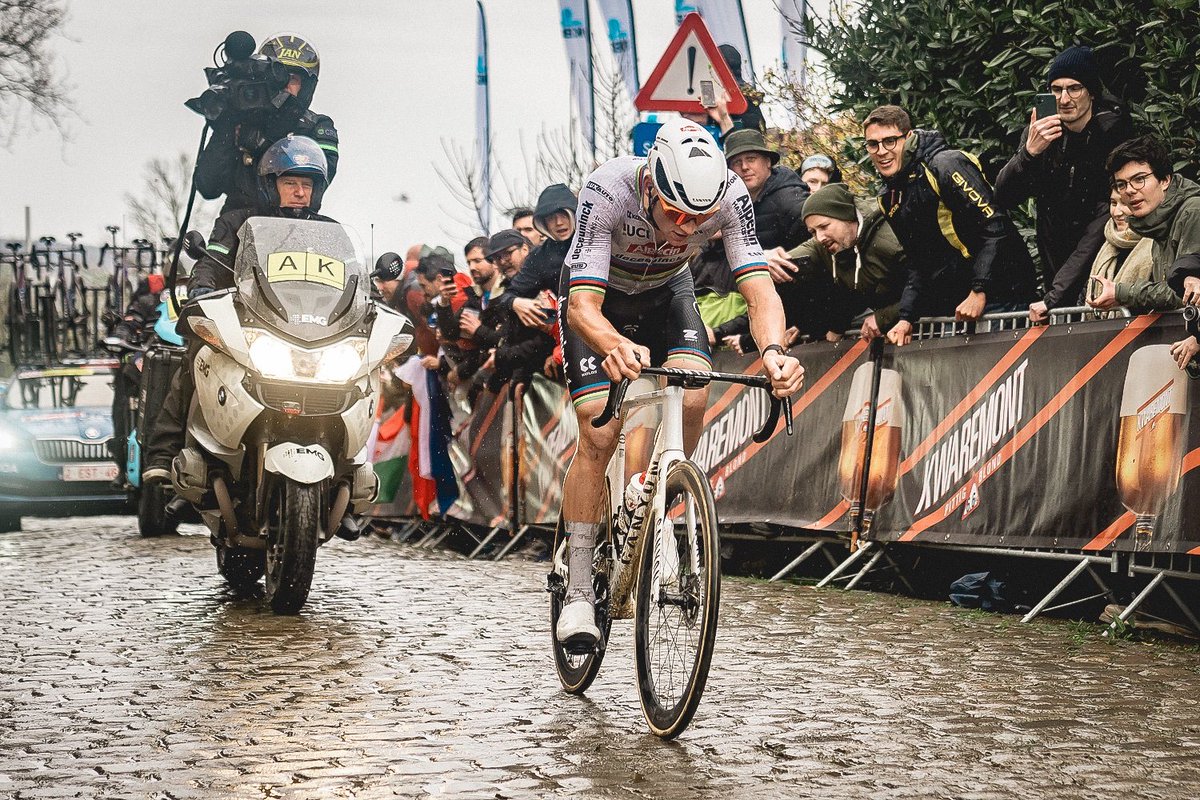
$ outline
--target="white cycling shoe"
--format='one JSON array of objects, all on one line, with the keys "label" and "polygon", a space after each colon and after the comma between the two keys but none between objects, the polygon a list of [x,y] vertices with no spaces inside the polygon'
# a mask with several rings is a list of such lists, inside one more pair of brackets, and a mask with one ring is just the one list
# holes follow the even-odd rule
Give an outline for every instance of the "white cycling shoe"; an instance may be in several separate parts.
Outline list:
[{"label": "white cycling shoe", "polygon": [[596,624],[594,605],[586,599],[580,598],[567,603],[561,610],[556,627],[556,637],[559,643],[565,645],[586,646],[593,645],[600,639],[600,632]]}]

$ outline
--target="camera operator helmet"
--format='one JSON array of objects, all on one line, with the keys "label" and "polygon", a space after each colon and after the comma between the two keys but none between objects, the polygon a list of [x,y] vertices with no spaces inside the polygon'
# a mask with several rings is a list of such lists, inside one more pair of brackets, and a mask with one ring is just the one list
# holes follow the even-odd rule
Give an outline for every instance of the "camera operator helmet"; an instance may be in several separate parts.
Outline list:
[{"label": "camera operator helmet", "polygon": [[313,45],[301,36],[289,33],[282,33],[270,37],[259,47],[258,54],[287,68],[288,72],[298,74],[301,78],[301,88],[297,98],[303,108],[307,109],[311,103],[319,75],[320,65],[319,54]]},{"label": "camera operator helmet", "polygon": [[312,197],[308,209],[314,213],[319,211],[323,195],[328,183],[327,160],[319,145],[312,138],[290,134],[271,145],[261,158],[258,168],[260,195],[270,208],[280,208],[281,200],[276,183],[277,178],[285,176],[303,176],[311,178],[313,182]]},{"label": "camera operator helmet", "polygon": [[726,192],[728,180],[728,169],[722,152],[710,134],[701,126],[684,118],[670,119],[660,127],[648,156],[648,169],[652,184],[663,201],[680,212],[691,215],[709,214],[720,204]]}]

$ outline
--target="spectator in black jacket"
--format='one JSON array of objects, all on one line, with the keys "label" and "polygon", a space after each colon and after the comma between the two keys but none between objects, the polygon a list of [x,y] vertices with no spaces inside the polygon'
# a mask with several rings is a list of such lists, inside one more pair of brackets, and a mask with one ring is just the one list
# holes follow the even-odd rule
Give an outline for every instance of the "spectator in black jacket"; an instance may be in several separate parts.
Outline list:
[{"label": "spectator in black jacket", "polygon": [[[731,170],[743,180],[753,202],[756,231],[778,291],[786,307],[796,287],[792,286],[794,265],[787,260],[786,251],[810,238],[801,215],[808,189],[794,171],[778,164],[780,154],[768,146],[759,130],[735,130],[726,140],[726,160]],[[726,295],[731,294],[733,289],[730,270],[724,260],[724,250],[719,241],[708,244],[697,260],[700,266],[693,272],[702,271],[704,286],[712,283],[714,289]],[[749,333],[749,319],[744,313],[715,327],[709,342]]]},{"label": "spectator in black jacket", "polygon": [[1035,110],[1021,137],[1021,147],[997,175],[994,202],[1006,209],[1013,209],[1032,196],[1035,201],[1037,242],[1043,287],[1049,286],[1040,300],[1030,305],[1030,318],[1036,322],[1045,321],[1051,308],[1077,305],[1092,264],[1105,241],[1104,229],[1108,219],[1109,179],[1104,165],[1109,152],[1134,134],[1129,116],[1117,101],[1103,95],[1098,64],[1090,48],[1075,45],[1052,60],[1047,76],[1048,90],[1055,95],[1058,113],[1038,120]]},{"label": "spectator in black jacket", "polygon": [[560,275],[575,229],[575,212],[578,202],[576,195],[564,184],[553,184],[541,192],[533,217],[535,226],[547,239],[532,252],[512,279],[506,292],[496,300],[496,305],[511,310],[501,345],[496,350],[494,362],[496,373],[488,387],[495,390],[507,379],[528,380],[532,374],[541,371],[549,377],[558,378],[558,371],[553,361],[554,339],[548,334],[555,322],[555,309],[552,299],[559,284]]},{"label": "spectator in black jacket", "polygon": [[993,202],[992,191],[973,155],[949,148],[940,132],[913,129],[908,113],[898,106],[881,106],[870,113],[863,124],[868,153],[884,184],[879,203],[903,248],[911,256],[909,277],[901,298],[899,322],[888,332],[888,339],[899,346],[911,342],[913,324],[920,316],[953,314],[959,320],[974,321],[986,312],[1022,310],[1033,299],[1036,284],[1032,259],[1012,220]]}]

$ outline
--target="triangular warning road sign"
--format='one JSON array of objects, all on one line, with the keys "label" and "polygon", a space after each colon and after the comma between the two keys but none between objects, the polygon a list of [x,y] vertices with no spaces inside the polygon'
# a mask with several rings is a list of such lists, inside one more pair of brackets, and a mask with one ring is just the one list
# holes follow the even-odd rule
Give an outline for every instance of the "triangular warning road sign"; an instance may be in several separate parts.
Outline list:
[{"label": "triangular warning road sign", "polygon": [[685,16],[673,39],[635,99],[635,105],[639,111],[674,111],[704,113],[706,109],[701,102],[703,81],[713,81],[714,92],[723,86],[729,98],[728,107],[729,114],[740,114],[746,112],[747,104],[733,75],[721,55],[699,13],[693,12]]}]

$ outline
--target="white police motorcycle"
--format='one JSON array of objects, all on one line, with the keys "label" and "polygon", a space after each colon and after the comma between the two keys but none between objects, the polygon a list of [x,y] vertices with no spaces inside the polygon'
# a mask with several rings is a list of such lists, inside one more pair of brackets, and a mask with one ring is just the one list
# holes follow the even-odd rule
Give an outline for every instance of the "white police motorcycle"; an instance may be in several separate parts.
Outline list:
[{"label": "white police motorcycle", "polygon": [[296,613],[306,602],[314,572],[317,547],[333,537],[348,509],[360,514],[376,497],[377,479],[364,453],[380,395],[379,366],[410,348],[413,328],[406,317],[370,300],[368,271],[353,235],[338,223],[253,216],[240,229],[233,288],[208,294],[186,306],[180,318],[203,343],[192,362],[195,385],[187,426],[187,444],[172,464],[172,480],[179,495],[194,504],[211,532],[220,572],[236,590],[247,591],[265,574],[265,598],[276,613]]}]

